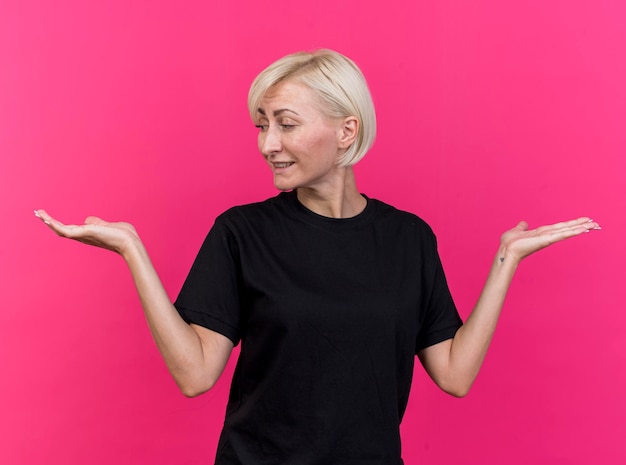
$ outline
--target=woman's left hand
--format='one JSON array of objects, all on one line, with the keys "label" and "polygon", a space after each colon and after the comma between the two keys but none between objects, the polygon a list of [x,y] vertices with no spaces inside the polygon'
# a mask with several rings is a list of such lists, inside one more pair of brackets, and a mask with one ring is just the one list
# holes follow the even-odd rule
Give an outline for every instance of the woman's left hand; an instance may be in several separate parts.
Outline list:
[{"label": "woman's left hand", "polygon": [[418,355],[427,372],[440,388],[454,396],[463,396],[467,394],[479,371],[490,343],[508,290],[517,266],[521,260],[529,255],[557,242],[600,228],[599,224],[584,216],[578,219],[540,227],[529,231],[527,222],[522,221],[514,228],[501,235],[501,245],[477,304],[465,322],[452,339],[446,340],[422,350]]},{"label": "woman's left hand", "polygon": [[586,217],[582,217],[574,220],[539,227],[535,229],[529,230],[528,225],[525,221],[521,221],[516,227],[504,233],[501,237],[500,261],[504,261],[506,258],[510,257],[518,262],[535,252],[555,243],[593,230],[597,230],[601,229],[598,223]]}]

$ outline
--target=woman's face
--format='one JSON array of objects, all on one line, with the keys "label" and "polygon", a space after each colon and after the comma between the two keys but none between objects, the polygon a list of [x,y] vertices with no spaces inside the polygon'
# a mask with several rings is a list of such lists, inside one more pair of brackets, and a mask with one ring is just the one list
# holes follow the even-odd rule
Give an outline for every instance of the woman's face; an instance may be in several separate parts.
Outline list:
[{"label": "woman's face", "polygon": [[343,146],[344,120],[335,118],[329,118],[320,111],[320,104],[316,96],[308,87],[293,80],[288,80],[278,84],[267,91],[261,101],[257,111],[255,123],[259,129],[258,146],[273,172],[275,186],[281,190],[289,190],[298,188],[327,189],[343,181],[339,173],[341,169],[336,165],[337,160],[345,150]]}]

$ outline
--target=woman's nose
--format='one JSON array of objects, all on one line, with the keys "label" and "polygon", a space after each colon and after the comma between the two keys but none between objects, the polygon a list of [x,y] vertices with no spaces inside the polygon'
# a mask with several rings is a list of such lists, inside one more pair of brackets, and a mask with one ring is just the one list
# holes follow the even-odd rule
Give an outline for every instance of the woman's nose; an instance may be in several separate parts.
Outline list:
[{"label": "woman's nose", "polygon": [[264,132],[260,133],[259,138],[259,148],[262,154],[267,157],[274,153],[278,153],[282,149],[280,134],[274,127],[270,125]]}]

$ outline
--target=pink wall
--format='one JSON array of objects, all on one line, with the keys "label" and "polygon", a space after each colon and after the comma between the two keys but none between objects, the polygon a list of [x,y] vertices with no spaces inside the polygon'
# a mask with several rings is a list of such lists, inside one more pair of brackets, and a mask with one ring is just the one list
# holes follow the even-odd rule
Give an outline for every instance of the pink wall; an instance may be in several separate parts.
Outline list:
[{"label": "pink wall", "polygon": [[626,462],[626,333],[624,267],[626,175],[626,7],[618,0],[504,2],[497,0],[431,2],[402,0],[375,7],[356,0],[269,4],[265,2],[5,0],[0,4],[0,199],[0,287],[5,305],[0,314],[0,464],[212,464],[228,387],[228,372],[212,392],[190,401],[177,392],[149,335],[124,262],[112,254],[56,238],[31,215],[34,208],[45,208],[66,222],[79,222],[89,213],[133,222],[142,234],[170,295],[174,298],[215,215],[232,205],[273,196],[271,177],[256,151],[255,130],[247,118],[245,97],[249,83],[261,68],[288,51],[332,47],[354,58],[368,76],[378,109],[380,130],[375,148],[358,167],[361,191],[419,214],[434,226],[453,293],[464,317],[476,298],[502,231],[524,218],[534,225],[587,214],[601,222],[604,231],[566,242],[530,258],[519,270],[491,351],[473,391],[462,401],[441,394],[418,368],[403,431],[406,464],[578,464]]}]

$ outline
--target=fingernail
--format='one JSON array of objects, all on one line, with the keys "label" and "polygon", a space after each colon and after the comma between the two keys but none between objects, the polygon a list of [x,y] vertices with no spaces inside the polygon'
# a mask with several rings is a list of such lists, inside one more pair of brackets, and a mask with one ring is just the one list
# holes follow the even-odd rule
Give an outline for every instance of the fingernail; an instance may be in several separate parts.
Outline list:
[{"label": "fingernail", "polygon": [[34,210],[34,215],[39,218],[40,218],[40,216],[37,210]]}]

